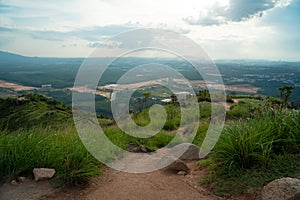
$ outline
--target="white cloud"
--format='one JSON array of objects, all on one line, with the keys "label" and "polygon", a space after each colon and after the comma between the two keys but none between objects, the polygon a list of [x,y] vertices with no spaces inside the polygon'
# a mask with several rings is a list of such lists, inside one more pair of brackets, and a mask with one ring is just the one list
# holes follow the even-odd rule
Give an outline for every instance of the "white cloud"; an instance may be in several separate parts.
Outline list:
[{"label": "white cloud", "polygon": [[[274,13],[275,7],[285,7],[290,4],[292,0],[211,0],[207,1],[201,0],[126,0],[78,0],[66,1],[56,0],[48,1],[26,0],[1,0],[0,5],[0,48],[5,51],[19,52],[26,55],[51,56],[84,56],[89,54],[93,47],[110,37],[131,29],[148,27],[172,30],[186,35],[204,47],[212,58],[232,57],[237,58],[247,58],[263,56],[267,51],[270,58],[275,50],[274,42],[279,36],[274,33],[274,28],[260,22],[267,17],[261,18],[262,15]],[[288,34],[279,37],[287,38]],[[40,46],[46,47],[41,51]],[[275,48],[280,48],[278,44]],[[274,58],[278,55],[274,53]],[[285,53],[278,50],[277,52]]]},{"label": "white cloud", "polygon": [[[223,2],[224,0],[207,1],[191,0],[162,0],[129,0],[125,1],[121,0],[88,0],[84,1],[80,0],[65,1],[57,0],[47,1],[25,0],[3,0],[2,4],[11,7],[11,12],[1,13],[1,19],[6,21],[5,25],[10,28],[14,27],[32,29],[54,30],[67,31],[73,28],[96,26],[103,26],[115,24],[124,24],[130,22],[133,24],[138,24],[143,26],[158,27],[162,24],[166,24],[174,26],[183,26],[184,24],[182,18],[186,16],[196,16],[198,11],[216,2]],[[44,24],[34,25],[34,21],[44,18]],[[23,20],[22,22],[18,23],[19,20]],[[28,21],[23,21],[28,18]]]},{"label": "white cloud", "polygon": [[192,16],[184,18],[183,19],[185,22],[191,25],[200,25],[205,26],[225,24],[229,22],[236,22],[245,21],[255,17],[262,17],[265,12],[276,7],[281,7],[288,6],[292,0],[230,0],[228,5],[222,5],[218,3],[212,5],[209,9],[205,10],[201,10],[198,17],[192,17]]}]

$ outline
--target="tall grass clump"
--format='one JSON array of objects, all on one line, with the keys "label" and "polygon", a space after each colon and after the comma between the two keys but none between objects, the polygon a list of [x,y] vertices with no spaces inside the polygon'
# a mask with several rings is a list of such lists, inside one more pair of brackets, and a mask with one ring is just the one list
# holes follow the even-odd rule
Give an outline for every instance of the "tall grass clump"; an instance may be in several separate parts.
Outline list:
[{"label": "tall grass clump", "polygon": [[268,113],[269,117],[270,121],[271,119],[276,130],[274,134],[277,139],[274,143],[273,146],[273,150],[275,154],[283,154],[287,153],[296,154],[300,154],[300,115],[299,111],[292,110],[286,109],[282,109],[284,110],[272,110],[274,111]]},{"label": "tall grass clump", "polygon": [[[244,192],[251,188],[257,188],[274,179],[284,176],[294,176],[300,173],[300,115],[299,111],[283,109],[266,108],[264,113],[257,114],[252,118],[237,121],[224,129],[217,144],[209,156],[210,169],[211,173],[206,182],[216,194],[225,195],[237,192]],[[234,192],[231,188],[235,188]]]},{"label": "tall grass clump", "polygon": [[32,172],[33,168],[41,168],[39,167],[53,168],[57,171],[53,181],[60,185],[84,185],[94,176],[100,174],[102,165],[89,154],[74,131],[69,133],[63,132],[52,132],[42,133],[42,131],[36,130],[32,130],[30,131],[21,131],[13,133],[0,132],[0,179],[11,176],[11,177],[15,177],[23,175],[28,176],[32,176]]},{"label": "tall grass clump", "polygon": [[231,171],[233,169],[247,169],[253,167],[269,166],[268,164],[273,155],[288,153],[300,154],[300,116],[299,112],[291,110],[279,110],[269,109],[264,113],[246,121],[241,121],[229,127],[225,128],[214,150],[213,155],[214,159],[223,167],[227,170]]},{"label": "tall grass clump", "polygon": [[268,163],[272,149],[272,145],[275,139],[273,135],[273,129],[272,125],[267,123],[263,120],[253,120],[248,122],[241,122],[241,123],[231,127],[227,127],[222,134],[218,143],[214,151],[213,157],[225,170],[230,171],[234,171],[238,169],[246,169],[250,168],[255,165],[261,165],[266,166]]}]

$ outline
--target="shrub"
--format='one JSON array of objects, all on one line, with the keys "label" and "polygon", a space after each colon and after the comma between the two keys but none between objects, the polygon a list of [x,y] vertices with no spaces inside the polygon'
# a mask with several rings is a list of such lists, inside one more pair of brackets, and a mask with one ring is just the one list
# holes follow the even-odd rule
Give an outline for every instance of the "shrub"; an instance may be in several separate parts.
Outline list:
[{"label": "shrub", "polygon": [[178,128],[178,124],[173,122],[174,121],[167,120],[164,125],[163,128],[164,130],[168,130],[171,131],[169,130],[174,130]]}]

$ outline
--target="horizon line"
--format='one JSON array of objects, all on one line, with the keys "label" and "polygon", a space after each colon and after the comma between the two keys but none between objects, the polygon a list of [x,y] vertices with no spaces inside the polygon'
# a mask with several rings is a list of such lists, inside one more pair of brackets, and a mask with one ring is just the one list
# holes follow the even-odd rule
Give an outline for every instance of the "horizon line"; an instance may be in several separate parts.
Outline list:
[{"label": "horizon line", "polygon": [[[300,62],[300,58],[299,60],[289,59],[267,59],[249,58],[216,58],[214,59],[210,59],[213,61],[245,61],[268,62]],[[82,56],[82,57],[71,56],[67,57],[61,56],[30,56],[15,52],[6,51],[4,50],[0,50],[0,53],[5,53],[17,56],[29,58],[49,58],[68,59],[77,59],[96,58],[118,58],[116,57],[86,57]],[[139,56],[133,57],[134,56],[130,57],[121,57],[124,58],[135,58],[154,59],[174,59],[177,57],[137,57]]]}]

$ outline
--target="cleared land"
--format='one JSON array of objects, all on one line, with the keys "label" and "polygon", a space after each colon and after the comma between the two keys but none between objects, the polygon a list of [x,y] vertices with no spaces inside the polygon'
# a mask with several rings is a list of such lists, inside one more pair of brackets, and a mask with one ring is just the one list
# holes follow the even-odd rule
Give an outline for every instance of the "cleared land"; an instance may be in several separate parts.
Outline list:
[{"label": "cleared land", "polygon": [[[85,93],[93,93],[97,95],[105,97],[109,99],[111,98],[111,92],[106,90],[129,90],[155,85],[160,85],[164,83],[168,83],[168,84],[172,83],[186,86],[186,81],[182,79],[175,79],[169,80],[168,78],[153,80],[141,82],[128,84],[110,84],[102,86],[98,86],[97,90],[95,91],[89,88],[85,87],[78,87],[66,88],[71,91],[75,91]],[[24,91],[39,90],[43,88],[41,88],[26,86],[1,80],[0,81],[0,88],[5,88],[17,92]],[[260,88],[253,86],[249,84],[241,84],[237,85],[224,86],[227,91],[243,92],[248,93],[257,93]],[[203,88],[210,87],[219,90],[224,88],[222,84],[208,83],[204,81],[190,81],[189,83],[195,88]],[[53,88],[49,90],[54,90]],[[57,90],[59,89],[54,89]]]},{"label": "cleared land", "polygon": [[20,91],[28,91],[38,89],[34,87],[25,86],[13,83],[8,82],[1,80],[0,81],[0,88],[6,88],[17,92]]},{"label": "cleared land", "polygon": [[101,91],[97,90],[95,91],[89,88],[85,87],[73,87],[71,88],[67,88],[68,90],[75,91],[82,93],[91,93],[101,96],[105,97],[109,99],[111,98],[111,93],[109,92]]},{"label": "cleared land", "polygon": [[[129,90],[136,89],[141,87],[145,87],[153,85],[160,85],[164,83],[172,83],[186,86],[186,81],[182,79],[172,79],[171,81],[167,78],[162,78],[164,79],[160,79],[154,80],[141,82],[128,84],[110,84],[98,87],[99,91],[97,90],[96,94],[99,93],[99,95],[104,96],[109,98],[110,96],[110,92],[105,91],[108,90]],[[233,85],[225,86],[225,91],[229,91],[240,92],[256,94],[260,89],[259,87],[255,87],[250,84],[240,84],[238,85]],[[196,81],[189,81],[190,84],[195,88],[204,88],[209,87],[218,90],[222,90],[224,87],[222,84],[216,84],[211,82],[207,82],[198,80]],[[76,90],[78,89],[74,89],[72,90]]]}]

